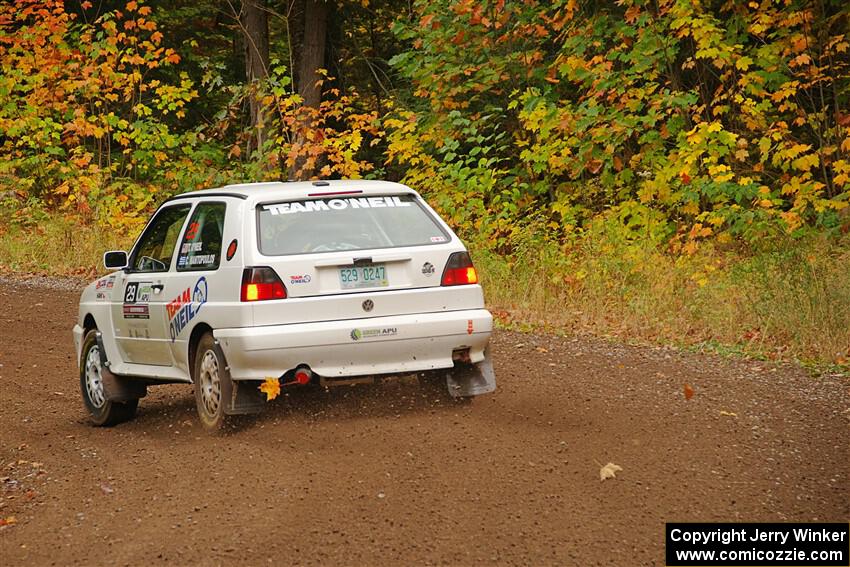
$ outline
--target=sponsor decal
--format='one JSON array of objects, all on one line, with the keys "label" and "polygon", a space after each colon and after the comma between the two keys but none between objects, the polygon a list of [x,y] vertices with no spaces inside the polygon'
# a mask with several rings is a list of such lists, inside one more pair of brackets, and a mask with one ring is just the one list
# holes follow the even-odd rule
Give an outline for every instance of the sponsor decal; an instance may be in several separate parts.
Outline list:
[{"label": "sponsor decal", "polygon": [[392,207],[408,207],[413,205],[411,201],[403,201],[397,196],[380,196],[376,197],[350,198],[346,199],[329,199],[292,202],[266,205],[262,208],[274,215],[280,215],[298,213],[306,213],[319,211],[342,210],[350,208],[355,209],[383,208]]},{"label": "sponsor decal", "polygon": [[431,238],[430,236],[430,241],[435,243],[446,242],[447,238],[444,236],[432,236]]},{"label": "sponsor decal", "polygon": [[152,292],[152,282],[129,282],[125,289],[123,304],[145,304],[149,303]]},{"label": "sponsor decal", "polygon": [[423,275],[427,276],[428,277],[432,276],[435,272],[435,268],[434,265],[429,262],[426,262],[423,266],[421,271]]},{"label": "sponsor decal", "polygon": [[123,304],[123,317],[126,319],[149,319],[149,306],[146,304]]},{"label": "sponsor decal", "polygon": [[305,284],[311,282],[311,277],[308,273],[304,275],[290,275],[290,284]]},{"label": "sponsor decal", "polygon": [[474,330],[473,326],[473,322],[472,320],[468,320],[467,331],[467,333],[471,335],[472,334]]},{"label": "sponsor decal", "polygon": [[96,296],[95,297],[96,301],[106,301],[110,298],[106,292],[98,291],[100,292],[96,292]]},{"label": "sponsor decal", "polygon": [[227,261],[230,261],[234,256],[237,250],[238,246],[238,241],[234,238],[230,243],[227,249],[226,256]]},{"label": "sponsor decal", "polygon": [[208,286],[205,276],[198,279],[193,288],[187,287],[183,292],[170,302],[166,304],[166,312],[169,323],[169,331],[172,342],[176,340],[177,336],[186,328],[190,321],[196,317],[202,306],[207,301],[208,293]]},{"label": "sponsor decal", "polygon": [[384,327],[382,328],[353,329],[350,334],[351,337],[354,341],[388,337],[397,335],[397,328],[393,327]]},{"label": "sponsor decal", "polygon": [[100,279],[97,281],[95,289],[97,290],[104,289],[112,289],[114,286],[115,275]]}]

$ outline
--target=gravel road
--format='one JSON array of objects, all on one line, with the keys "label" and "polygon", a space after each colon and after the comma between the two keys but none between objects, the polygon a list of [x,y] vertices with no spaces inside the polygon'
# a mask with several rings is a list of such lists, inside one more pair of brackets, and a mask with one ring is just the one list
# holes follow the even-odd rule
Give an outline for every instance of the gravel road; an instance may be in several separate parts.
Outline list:
[{"label": "gravel road", "polygon": [[[190,387],[175,385],[152,388],[135,421],[104,430],[89,426],[84,416],[71,334],[79,293],[74,283],[0,281],[0,486],[0,564],[11,566],[128,565],[663,565],[665,521],[847,521],[850,517],[850,380],[838,376],[812,377],[799,367],[684,353],[669,349],[632,347],[595,340],[500,332],[493,337],[498,391],[459,407],[404,381],[321,390],[296,390],[270,403],[266,412],[226,436],[210,437],[198,424]],[[623,468],[614,479],[600,481],[600,467],[611,461]],[[693,398],[685,400],[684,383],[693,386]]]}]

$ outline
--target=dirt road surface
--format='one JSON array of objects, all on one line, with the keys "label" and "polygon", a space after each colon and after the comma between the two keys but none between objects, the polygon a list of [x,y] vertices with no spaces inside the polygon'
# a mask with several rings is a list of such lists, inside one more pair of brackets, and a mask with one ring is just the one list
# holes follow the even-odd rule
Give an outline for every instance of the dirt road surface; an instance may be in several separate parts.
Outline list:
[{"label": "dirt road surface", "polygon": [[[15,522],[0,528],[0,564],[7,566],[84,565],[663,565],[665,521],[847,521],[850,517],[850,383],[844,377],[812,377],[796,366],[737,360],[589,340],[500,332],[493,337],[498,391],[465,407],[436,399],[414,383],[393,382],[320,391],[296,391],[270,403],[265,413],[231,434],[211,438],[199,426],[190,387],[175,385],[151,389],[135,421],[104,430],[88,426],[84,415],[70,330],[76,314],[79,291],[26,286],[0,282],[0,519]],[[600,481],[599,469],[610,461],[622,467],[615,479]],[[685,382],[695,389],[690,401],[682,394]]]}]

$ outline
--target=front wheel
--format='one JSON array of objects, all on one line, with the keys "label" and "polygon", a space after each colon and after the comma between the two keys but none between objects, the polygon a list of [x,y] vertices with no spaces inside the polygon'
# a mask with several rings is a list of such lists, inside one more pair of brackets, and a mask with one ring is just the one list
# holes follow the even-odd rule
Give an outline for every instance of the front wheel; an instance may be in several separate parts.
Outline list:
[{"label": "front wheel", "polygon": [[98,344],[95,330],[90,330],[84,337],[80,366],[80,384],[82,397],[93,424],[97,426],[111,426],[132,419],[136,413],[139,399],[133,399],[126,402],[118,402],[107,399],[103,385],[103,372],[100,348]]},{"label": "front wheel", "polygon": [[194,388],[197,410],[202,424],[205,429],[212,431],[222,431],[227,425],[229,416],[225,413],[224,409],[232,390],[230,375],[223,352],[216,342],[211,333],[207,333],[200,339],[196,352],[194,364]]}]

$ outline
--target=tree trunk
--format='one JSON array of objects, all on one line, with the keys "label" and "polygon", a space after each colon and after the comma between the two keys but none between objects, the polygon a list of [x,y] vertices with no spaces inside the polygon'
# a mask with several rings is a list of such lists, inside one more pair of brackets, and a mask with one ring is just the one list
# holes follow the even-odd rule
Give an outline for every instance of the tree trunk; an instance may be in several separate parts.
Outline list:
[{"label": "tree trunk", "polygon": [[257,82],[268,76],[269,62],[269,39],[268,16],[266,5],[266,0],[242,0],[242,6],[240,18],[244,39],[245,49],[245,61],[246,77],[251,91],[249,98],[251,124],[256,133],[256,146],[261,154],[265,138],[265,113],[259,96],[257,92]]},{"label": "tree trunk", "polygon": [[[308,108],[301,123],[296,125],[293,141],[295,145],[300,146],[305,142],[304,132],[312,127],[309,108],[315,109],[319,107],[322,97],[322,88],[316,83],[323,79],[318,70],[325,67],[325,49],[327,34],[327,24],[329,8],[328,2],[324,0],[303,0],[303,16],[300,20],[299,41],[296,51],[296,73],[297,91],[303,100],[302,105]],[[289,179],[300,180],[312,178],[319,167],[318,163],[307,168],[307,155],[298,156],[289,171]]]},{"label": "tree trunk", "polygon": [[303,98],[303,105],[315,108],[321,103],[321,87],[317,87],[316,83],[322,78],[317,71],[324,67],[327,29],[328,5],[325,0],[304,0],[304,28],[298,64],[298,92]]}]

